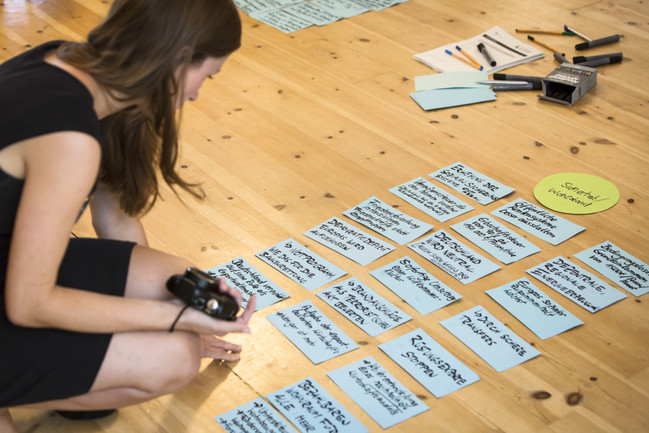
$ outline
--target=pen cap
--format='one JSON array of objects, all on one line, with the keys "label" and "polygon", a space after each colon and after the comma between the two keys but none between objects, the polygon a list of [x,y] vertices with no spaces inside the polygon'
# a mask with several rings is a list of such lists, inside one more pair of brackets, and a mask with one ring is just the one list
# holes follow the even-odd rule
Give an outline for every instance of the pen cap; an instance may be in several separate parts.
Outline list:
[{"label": "pen cap", "polygon": [[595,40],[589,41],[575,45],[575,50],[581,50],[595,47],[619,41],[621,35],[617,34],[614,35]]}]

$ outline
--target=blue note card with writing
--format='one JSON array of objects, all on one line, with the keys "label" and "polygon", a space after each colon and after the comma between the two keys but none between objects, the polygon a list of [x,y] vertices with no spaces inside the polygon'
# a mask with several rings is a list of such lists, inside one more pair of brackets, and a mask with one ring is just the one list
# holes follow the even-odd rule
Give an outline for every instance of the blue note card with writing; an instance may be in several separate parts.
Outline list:
[{"label": "blue note card with writing", "polygon": [[228,433],[250,433],[262,431],[265,433],[296,433],[296,430],[287,422],[261,397],[214,418]]}]

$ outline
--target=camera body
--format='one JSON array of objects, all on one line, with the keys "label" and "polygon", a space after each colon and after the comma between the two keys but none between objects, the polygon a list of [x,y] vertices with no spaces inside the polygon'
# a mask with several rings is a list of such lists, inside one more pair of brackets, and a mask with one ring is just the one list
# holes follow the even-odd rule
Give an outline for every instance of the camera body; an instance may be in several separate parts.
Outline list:
[{"label": "camera body", "polygon": [[188,268],[184,275],[174,275],[169,278],[166,284],[168,290],[189,305],[215,318],[228,321],[234,321],[239,310],[239,306],[233,297],[228,294],[219,291],[219,281],[208,274],[195,268]]}]

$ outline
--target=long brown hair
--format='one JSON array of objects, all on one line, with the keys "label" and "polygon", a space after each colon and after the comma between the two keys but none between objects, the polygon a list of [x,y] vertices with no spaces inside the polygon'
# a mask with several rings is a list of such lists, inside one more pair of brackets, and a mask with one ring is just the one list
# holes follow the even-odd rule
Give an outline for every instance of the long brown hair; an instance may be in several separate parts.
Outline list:
[{"label": "long brown hair", "polygon": [[90,32],[86,42],[78,43],[68,42],[60,47],[58,55],[62,60],[92,75],[98,84],[123,100],[141,101],[100,121],[103,135],[102,169],[101,178],[117,196],[123,210],[130,215],[138,215],[149,210],[159,195],[157,171],[172,188],[176,185],[198,197],[202,196],[194,184],[187,183],[180,177],[175,168],[178,156],[178,120],[175,102],[183,88],[174,76],[179,70],[181,83],[187,66],[210,57],[224,57],[239,48],[241,39],[241,24],[239,14],[231,0],[115,0],[105,20]]}]

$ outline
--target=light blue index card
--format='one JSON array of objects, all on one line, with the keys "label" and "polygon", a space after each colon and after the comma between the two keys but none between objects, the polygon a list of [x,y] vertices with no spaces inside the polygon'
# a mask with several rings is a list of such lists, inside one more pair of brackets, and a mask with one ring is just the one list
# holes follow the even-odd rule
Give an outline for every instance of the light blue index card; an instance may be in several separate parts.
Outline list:
[{"label": "light blue index card", "polygon": [[525,277],[485,292],[540,338],[544,340],[551,337],[583,324],[583,322],[550,298],[527,279]]},{"label": "light blue index card", "polygon": [[406,256],[369,273],[400,297],[421,314],[424,315],[443,307],[461,298],[461,295],[456,292],[433,276],[409,257]]},{"label": "light blue index card", "polygon": [[490,254],[504,264],[509,264],[541,251],[541,249],[494,219],[486,214],[481,214],[450,226],[457,232],[485,251]]},{"label": "light blue index card", "polygon": [[304,235],[312,239],[354,261],[365,266],[395,249],[395,247],[345,222],[338,218],[334,217],[329,220],[322,223],[318,226],[304,233]]},{"label": "light blue index card", "polygon": [[492,214],[533,235],[555,246],[561,243],[584,230],[584,228],[527,201],[521,198],[519,198],[493,211]]},{"label": "light blue index card", "polygon": [[395,306],[356,278],[352,277],[338,284],[332,285],[319,292],[317,296],[323,300],[333,308],[372,337],[376,336],[410,320],[410,316]]},{"label": "light blue index card", "polygon": [[419,220],[407,215],[384,202],[373,196],[360,204],[344,212],[343,215],[385,236],[400,245],[404,245],[422,236],[434,227],[430,224]]},{"label": "light blue index card", "polygon": [[308,290],[312,291],[345,275],[347,272],[327,261],[298,242],[291,238],[290,238],[256,254],[257,257],[282,273]]},{"label": "light blue index card", "polygon": [[268,400],[294,425],[303,433],[366,433],[370,431],[362,424],[346,409],[336,400],[319,384],[313,378],[309,377],[301,381],[267,395]]},{"label": "light blue index card", "polygon": [[359,361],[332,371],[327,374],[338,386],[384,429],[388,428],[425,411],[429,408],[423,403],[382,366],[370,356]]},{"label": "light blue index card", "polygon": [[488,86],[484,88],[461,88],[425,90],[411,93],[410,96],[420,107],[426,111],[458,106],[478,103],[496,100],[496,95]]},{"label": "light blue index card", "polygon": [[257,295],[257,302],[256,311],[280,301],[289,297],[290,295],[273,282],[266,277],[243,258],[239,257],[227,263],[212,268],[206,271],[206,272],[216,278],[225,277],[229,285],[236,288],[241,291],[243,299],[242,305],[244,309],[251,295]]},{"label": "light blue index card", "polygon": [[539,355],[541,353],[514,333],[501,322],[494,317],[481,306],[478,306],[440,322],[444,327],[497,371],[501,372],[527,361]]},{"label": "light blue index card", "polygon": [[420,76],[416,76],[414,79],[416,91],[450,88],[489,88],[489,84],[480,84],[479,81],[484,81],[488,80],[488,73],[480,71],[454,71]]},{"label": "light blue index card", "polygon": [[430,176],[483,205],[489,204],[499,199],[512,193],[514,189],[484,175],[459,162],[436,171],[430,174]]},{"label": "light blue index card", "polygon": [[341,330],[312,303],[308,300],[298,304],[267,316],[268,320],[276,327],[304,354],[315,364],[325,361],[358,348],[358,345]]},{"label": "light blue index card", "polygon": [[260,397],[248,403],[216,417],[215,420],[229,433],[296,433],[296,430],[287,422],[261,397]]},{"label": "light blue index card", "polygon": [[302,2],[281,8],[282,10],[300,18],[306,21],[308,21],[318,26],[326,25],[336,21],[342,18],[341,16],[333,15],[328,11],[310,2]]},{"label": "light blue index card", "polygon": [[346,18],[349,18],[369,11],[370,9],[350,0],[311,0],[310,3],[313,3],[330,13],[330,14]]},{"label": "light blue index card", "polygon": [[624,293],[614,288],[607,283],[561,256],[560,256],[527,270],[527,273],[592,313],[596,312],[627,297]]},{"label": "light blue index card", "polygon": [[629,254],[609,241],[607,241],[598,245],[575,254],[573,255],[583,262],[620,286],[635,296],[641,296],[649,292],[649,265],[635,257]]},{"label": "light blue index card", "polygon": [[410,181],[392,188],[389,191],[439,221],[444,222],[474,209],[473,207],[464,202],[428,181],[421,176]]},{"label": "light blue index card", "polygon": [[408,245],[408,247],[464,284],[470,283],[500,269],[500,266],[482,256],[465,245],[458,241],[444,230],[439,230],[429,236],[415,243]]},{"label": "light blue index card", "polygon": [[434,395],[438,398],[442,397],[479,380],[479,376],[467,367],[421,329],[417,329],[391,341],[382,344],[378,347]]}]

